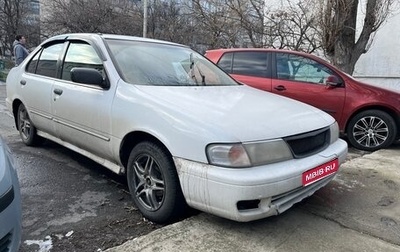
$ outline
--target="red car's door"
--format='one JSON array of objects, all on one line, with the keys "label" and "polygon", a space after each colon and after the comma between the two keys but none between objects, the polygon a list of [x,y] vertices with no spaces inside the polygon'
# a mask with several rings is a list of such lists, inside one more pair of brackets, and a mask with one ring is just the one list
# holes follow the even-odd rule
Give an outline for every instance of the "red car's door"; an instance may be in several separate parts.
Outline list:
[{"label": "red car's door", "polygon": [[[275,53],[272,70],[273,74],[272,83],[272,92],[281,95],[295,99],[316,107],[330,114],[339,122],[341,118],[346,96],[344,83],[338,86],[331,86],[326,84],[328,77],[336,74],[328,67],[310,58],[299,55],[282,52],[278,53]],[[342,79],[338,76],[336,76],[338,80]]]}]

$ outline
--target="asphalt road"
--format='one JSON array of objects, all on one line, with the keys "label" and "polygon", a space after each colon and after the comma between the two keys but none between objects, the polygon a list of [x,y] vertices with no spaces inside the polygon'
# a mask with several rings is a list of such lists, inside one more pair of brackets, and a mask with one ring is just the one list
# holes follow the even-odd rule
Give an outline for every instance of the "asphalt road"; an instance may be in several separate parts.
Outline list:
[{"label": "asphalt road", "polygon": [[[147,221],[137,212],[130,198],[124,177],[117,176],[100,165],[80,155],[49,141],[38,147],[27,147],[22,143],[14,126],[13,119],[5,107],[5,86],[0,84],[0,134],[6,141],[13,152],[21,185],[23,209],[23,231],[20,251],[26,252],[31,251],[101,251],[121,244],[136,237],[144,237],[163,227]],[[358,168],[343,169],[329,185],[282,215],[252,224],[238,224],[212,217],[199,217],[205,226],[218,225],[219,228],[235,226],[245,227],[251,230],[258,227],[264,229],[293,231],[292,220],[306,220],[309,227],[317,226],[320,219],[337,223],[344,230],[350,230],[360,234],[364,233],[395,246],[400,246],[400,221],[394,217],[399,211],[400,175],[383,172],[386,167],[385,163],[370,168],[361,163]],[[351,149],[348,162],[357,161],[358,157],[371,154]],[[389,153],[400,153],[400,144],[396,144],[389,149]],[[265,227],[259,223],[267,223]]]}]

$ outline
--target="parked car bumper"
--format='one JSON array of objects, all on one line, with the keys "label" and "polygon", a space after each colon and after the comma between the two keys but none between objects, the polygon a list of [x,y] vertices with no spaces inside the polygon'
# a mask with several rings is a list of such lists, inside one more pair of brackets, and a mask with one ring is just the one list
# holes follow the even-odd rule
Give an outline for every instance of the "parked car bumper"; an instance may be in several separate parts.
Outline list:
[{"label": "parked car bumper", "polygon": [[4,147],[4,143],[0,140],[0,210],[0,251],[18,251],[21,238],[21,202],[18,178],[15,170],[13,167],[13,163],[10,159],[8,152]]},{"label": "parked car bumper", "polygon": [[19,195],[17,198],[15,188],[11,187],[9,191],[7,192],[8,194],[0,196],[1,198],[0,200],[2,204],[6,197],[14,197],[13,201],[0,213],[0,221],[1,225],[0,230],[0,251],[18,251],[20,243],[21,235],[21,214],[20,210],[21,208],[19,200]]},{"label": "parked car bumper", "polygon": [[302,186],[302,173],[337,158],[340,164],[344,163],[347,153],[347,143],[339,138],[338,140],[323,151],[307,158],[291,160],[257,167],[237,169],[218,167],[202,163],[195,162],[179,158],[174,158],[180,180],[181,186],[187,202],[191,207],[226,218],[243,222],[255,220],[282,213],[288,209],[294,204],[311,195],[316,191],[326,185],[334,178],[334,174],[315,182],[307,186]]}]

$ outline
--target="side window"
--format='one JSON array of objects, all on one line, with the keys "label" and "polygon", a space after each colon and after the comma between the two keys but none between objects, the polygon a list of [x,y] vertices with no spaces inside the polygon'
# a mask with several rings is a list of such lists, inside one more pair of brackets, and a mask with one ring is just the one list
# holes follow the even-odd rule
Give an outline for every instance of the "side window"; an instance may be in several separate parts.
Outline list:
[{"label": "side window", "polygon": [[232,73],[232,57],[233,53],[224,53],[218,63],[218,66],[222,69],[227,73]]},{"label": "side window", "polygon": [[293,75],[289,67],[289,58],[290,54],[281,53],[277,53],[276,56],[276,64],[277,78],[280,79],[289,80],[293,78]]},{"label": "side window", "polygon": [[233,62],[232,73],[235,74],[245,75],[259,77],[267,77],[267,62],[268,54],[265,52],[234,52]]},{"label": "side window", "polygon": [[38,64],[40,52],[38,52],[31,60],[28,64],[26,70],[27,72],[31,73],[35,73],[36,71],[36,69]]},{"label": "side window", "polygon": [[[57,62],[60,54],[61,54],[63,47],[63,43],[59,44],[57,44],[44,48],[40,56],[38,63],[37,62],[36,74],[42,75],[50,77],[56,77],[57,67]],[[37,60],[36,55],[29,64],[34,64],[33,60]]]},{"label": "side window", "polygon": [[277,79],[287,79],[296,81],[307,82],[318,84],[325,84],[326,79],[330,76],[335,74],[331,70],[324,65],[318,62],[308,58],[301,56],[292,54],[284,53],[276,53],[276,63]]},{"label": "side window", "polygon": [[99,57],[94,49],[91,45],[84,43],[71,43],[66,54],[63,65],[62,72],[62,79],[67,80],[71,80],[70,72],[72,68],[77,67],[92,68],[98,70],[102,73],[104,78],[104,70],[103,66],[102,61]]}]

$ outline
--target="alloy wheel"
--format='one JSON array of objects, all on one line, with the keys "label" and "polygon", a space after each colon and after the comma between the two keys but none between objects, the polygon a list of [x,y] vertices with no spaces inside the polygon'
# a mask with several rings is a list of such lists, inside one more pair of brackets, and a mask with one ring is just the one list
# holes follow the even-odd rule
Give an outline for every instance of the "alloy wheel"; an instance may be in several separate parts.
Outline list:
[{"label": "alloy wheel", "polygon": [[23,138],[25,139],[23,140],[28,140],[30,138],[32,129],[30,120],[26,109],[25,108],[21,110],[19,114],[19,127],[22,139]]},{"label": "alloy wheel", "polygon": [[134,186],[135,194],[137,199],[143,207],[150,211],[156,211],[161,207],[164,200],[165,195],[165,191],[164,180],[161,173],[160,168],[154,158],[146,154],[138,156],[134,163]]},{"label": "alloy wheel", "polygon": [[357,143],[363,146],[368,147],[374,147],[382,145],[387,139],[389,135],[389,130],[388,126],[385,121],[378,117],[374,116],[367,116],[358,120],[355,124],[352,131],[353,136]]}]

